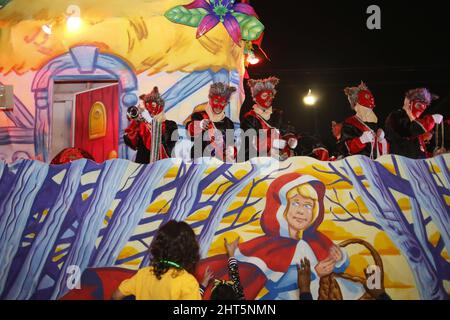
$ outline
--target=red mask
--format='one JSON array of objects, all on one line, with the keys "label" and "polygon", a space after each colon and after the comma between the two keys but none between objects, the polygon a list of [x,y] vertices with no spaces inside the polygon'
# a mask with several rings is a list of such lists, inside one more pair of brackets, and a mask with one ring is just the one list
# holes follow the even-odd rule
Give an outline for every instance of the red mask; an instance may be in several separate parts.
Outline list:
[{"label": "red mask", "polygon": [[411,101],[410,103],[410,107],[412,115],[417,119],[422,115],[427,108],[428,106],[424,102],[418,101]]},{"label": "red mask", "polygon": [[274,96],[273,92],[270,90],[263,90],[265,91],[261,91],[256,95],[255,100],[259,106],[260,106],[267,109],[271,107],[273,102]]},{"label": "red mask", "polygon": [[375,101],[374,97],[370,91],[366,90],[361,90],[358,94],[358,103],[363,106],[371,109],[375,108]]},{"label": "red mask", "polygon": [[226,97],[222,96],[215,95],[215,96],[210,97],[209,102],[211,106],[214,113],[219,114],[223,112],[228,103],[228,101]]},{"label": "red mask", "polygon": [[152,101],[148,101],[150,102],[145,102],[145,106],[147,110],[150,114],[153,117],[159,114],[163,111],[163,107],[159,105],[156,102]]}]

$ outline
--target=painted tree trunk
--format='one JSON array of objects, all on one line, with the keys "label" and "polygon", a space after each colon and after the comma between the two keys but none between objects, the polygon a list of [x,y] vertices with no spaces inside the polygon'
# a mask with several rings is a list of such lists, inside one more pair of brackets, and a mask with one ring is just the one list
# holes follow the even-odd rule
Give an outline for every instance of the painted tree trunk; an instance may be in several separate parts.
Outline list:
[{"label": "painted tree trunk", "polygon": [[100,175],[96,189],[91,196],[92,198],[89,207],[83,216],[83,219],[79,226],[75,240],[69,251],[68,256],[62,268],[51,299],[56,299],[67,290],[67,279],[69,275],[67,271],[70,266],[76,266],[82,271],[88,266],[91,256],[94,251],[97,238],[107,211],[110,207],[115,195],[120,187],[122,178],[128,166],[128,161],[121,160],[109,161],[105,162],[105,166]]},{"label": "painted tree trunk", "polygon": [[147,166],[135,180],[132,187],[130,187],[127,198],[123,199],[120,205],[115,211],[97,251],[94,259],[93,266],[100,267],[113,266],[120,252],[123,248],[136,228],[145,210],[148,206],[156,185],[158,185],[173,164],[171,160],[163,160]]},{"label": "painted tree trunk", "polygon": [[19,168],[10,191],[6,196],[0,208],[0,292],[3,292],[10,266],[21,243],[20,240],[31,210],[35,196],[43,184],[48,172],[48,165],[40,162],[32,161],[21,161]]},{"label": "painted tree trunk", "polygon": [[450,173],[448,169],[449,166],[446,163],[446,161],[443,155],[441,155],[439,156],[434,158],[443,176],[444,176],[445,182],[449,189],[450,189]]},{"label": "painted tree trunk", "polygon": [[202,179],[204,173],[209,166],[206,161],[202,161],[201,163],[197,164],[191,164],[186,174],[183,178],[181,185],[177,187],[176,192],[169,210],[166,215],[167,215],[167,219],[165,221],[173,220],[180,221],[184,221],[186,217],[190,214],[195,203],[196,195],[198,193],[199,185]]},{"label": "painted tree trunk", "polygon": [[242,189],[253,179],[258,175],[259,171],[258,167],[256,165],[252,165],[251,171],[244,176],[239,182],[234,184],[227,189],[220,197],[218,201],[212,209],[208,219],[206,223],[203,227],[200,236],[199,235],[200,254],[202,258],[206,257],[214,236],[217,231],[223,216],[233,200]]},{"label": "painted tree trunk", "polygon": [[[418,201],[424,209],[428,212],[439,231],[444,241],[447,251],[450,252],[450,215],[449,208],[446,204],[443,195],[438,190],[435,181],[431,175],[427,163],[424,161],[416,161],[409,159],[400,157],[400,161],[403,162],[404,170],[407,172],[408,178]],[[446,188],[450,189],[448,184]]]},{"label": "painted tree trunk", "polygon": [[435,269],[436,269],[436,266],[432,252],[430,251],[426,229],[426,227],[424,224],[422,211],[418,202],[415,198],[410,198],[411,206],[411,210],[413,218],[413,229],[418,241],[422,247],[422,248]]},{"label": "painted tree trunk", "polygon": [[68,212],[76,193],[86,161],[85,159],[72,163],[64,178],[64,180],[54,206],[49,211],[43,227],[34,240],[18,275],[12,288],[6,295],[6,299],[18,299],[22,300],[30,298],[34,292],[38,284],[40,276],[45,264],[46,259],[49,255],[58,234],[58,232]]},{"label": "painted tree trunk", "polygon": [[445,299],[447,295],[432,265],[405,218],[388,188],[384,185],[383,176],[377,169],[375,163],[368,158],[360,156],[358,161],[363,169],[366,178],[370,186],[370,190],[365,187],[361,178],[355,173],[348,160],[344,160],[344,166],[355,189],[361,196],[365,204],[377,221],[402,253],[407,260],[415,278],[418,290],[422,299]]},{"label": "painted tree trunk", "polygon": [[2,178],[3,174],[4,171],[6,166],[6,162],[2,161],[0,161],[0,179]]}]

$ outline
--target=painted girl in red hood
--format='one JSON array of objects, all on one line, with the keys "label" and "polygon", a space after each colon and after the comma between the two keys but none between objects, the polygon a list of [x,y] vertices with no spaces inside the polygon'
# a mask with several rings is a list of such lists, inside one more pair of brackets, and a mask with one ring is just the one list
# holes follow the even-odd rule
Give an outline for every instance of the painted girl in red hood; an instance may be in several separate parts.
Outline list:
[{"label": "painted girl in red hood", "polygon": [[[312,271],[311,292],[315,300],[318,296],[319,282],[320,277],[335,272],[344,272],[348,265],[348,256],[328,238],[317,230],[324,218],[324,207],[323,200],[325,193],[325,185],[312,176],[291,173],[279,177],[272,182],[267,192],[265,209],[261,217],[261,226],[265,235],[241,244],[234,254],[239,263],[240,276],[246,299],[255,299],[264,287],[266,293],[261,299],[274,300],[278,299],[289,300],[297,300],[299,296],[297,284],[297,265],[302,258],[306,257],[311,261]],[[197,271],[198,280],[202,277],[207,266],[214,272],[215,276],[221,279],[227,278],[226,274],[227,270],[226,266],[227,256],[221,255],[202,260]],[[209,288],[206,289],[205,298],[209,296]]]}]

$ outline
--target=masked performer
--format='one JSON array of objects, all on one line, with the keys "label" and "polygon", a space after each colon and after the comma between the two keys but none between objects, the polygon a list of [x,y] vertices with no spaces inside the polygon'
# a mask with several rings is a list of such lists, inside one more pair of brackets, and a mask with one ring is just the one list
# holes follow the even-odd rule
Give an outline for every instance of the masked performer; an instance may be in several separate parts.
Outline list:
[{"label": "masked performer", "polygon": [[431,139],[433,135],[432,132],[436,124],[441,124],[443,119],[442,115],[438,114],[422,116],[425,110],[431,105],[432,101],[439,98],[428,91],[426,88],[419,88],[408,91],[405,96],[403,108],[393,111],[386,120],[385,126],[388,140],[390,141],[392,153],[414,159],[426,158],[426,145]]},{"label": "masked performer", "polygon": [[245,160],[259,156],[267,157],[282,158],[283,151],[286,147],[286,143],[289,143],[291,149],[295,149],[297,142],[295,138],[287,135],[287,139],[283,139],[279,126],[279,121],[278,117],[272,117],[273,110],[272,106],[273,100],[277,92],[275,88],[279,82],[279,78],[274,77],[261,80],[256,80],[250,79],[248,82],[254,103],[252,110],[245,114],[241,123],[241,128],[245,134],[244,146],[245,156]]},{"label": "masked performer", "polygon": [[374,159],[378,157],[389,153],[389,146],[385,137],[385,133],[378,125],[378,119],[374,111],[375,105],[375,101],[374,97],[365,84],[363,82],[357,87],[349,87],[344,90],[347,96],[352,109],[357,113],[344,121],[341,133],[341,141],[346,147],[347,151],[347,155],[364,155]]},{"label": "masked performer", "polygon": [[129,147],[137,151],[135,162],[143,164],[153,163],[155,161],[171,157],[173,148],[178,140],[177,124],[173,121],[167,120],[164,111],[164,107],[165,103],[158,92],[158,88],[154,87],[153,91],[149,94],[139,96],[145,107],[142,111],[136,107],[129,108],[128,116],[130,123],[128,127],[125,131],[124,140]]},{"label": "masked performer", "polygon": [[205,104],[196,107],[193,113],[184,123],[190,136],[194,144],[191,150],[191,155],[193,159],[201,157],[215,157],[225,162],[235,161],[236,151],[234,144],[234,123],[225,114],[225,108],[228,104],[232,95],[237,89],[224,83],[219,82],[211,85],[209,93],[209,102]]}]

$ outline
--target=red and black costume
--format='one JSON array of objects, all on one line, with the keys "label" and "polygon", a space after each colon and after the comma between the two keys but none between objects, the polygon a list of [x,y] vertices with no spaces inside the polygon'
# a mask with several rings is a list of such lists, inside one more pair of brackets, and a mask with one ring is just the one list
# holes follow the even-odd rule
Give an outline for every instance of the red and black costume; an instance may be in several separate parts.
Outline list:
[{"label": "red and black costume", "polygon": [[343,123],[339,143],[346,148],[346,156],[357,155],[364,155],[374,159],[378,157],[389,153],[389,146],[384,136],[384,131],[379,127],[377,118],[373,110],[375,107],[375,101],[374,97],[365,84],[362,81],[359,86],[346,88],[344,91],[347,96],[352,108],[357,114],[348,118]]},{"label": "red and black costume", "polygon": [[156,86],[151,93],[146,95],[142,95],[140,98],[144,103],[146,109],[134,119],[130,119],[130,123],[127,129],[125,129],[124,142],[131,148],[137,151],[135,162],[137,163],[146,164],[171,157],[173,148],[178,140],[178,125],[173,121],[167,120],[164,113],[164,102],[159,93]]},{"label": "red and black costume", "polygon": [[197,106],[191,115],[184,123],[188,132],[194,144],[191,150],[191,157],[194,159],[202,157],[215,157],[223,161],[233,161],[236,156],[236,150],[234,144],[234,123],[225,114],[225,108],[228,104],[232,94],[236,91],[236,88],[220,82],[211,85],[209,93],[209,102],[205,104]]},{"label": "red and black costume", "polygon": [[[271,116],[274,111],[272,107],[273,100],[276,94],[275,86],[279,83],[279,79],[274,77],[261,80],[256,80],[250,79],[248,83],[251,90],[252,97],[255,103],[251,111],[247,112],[243,117],[241,124],[241,128],[246,135],[241,148],[245,153],[245,160],[255,157],[269,157],[282,158],[283,151],[286,147],[286,140],[284,140],[280,131],[280,118]],[[295,148],[296,141],[292,140],[289,143]]]},{"label": "red and black costume", "polygon": [[439,97],[432,94],[425,88],[419,88],[408,91],[406,94],[403,108],[394,111],[387,117],[385,125],[387,139],[390,141],[392,153],[414,159],[426,158],[426,142],[431,138],[432,132],[436,124],[442,122],[442,116],[437,114],[435,115],[428,115],[421,117],[423,113],[433,101]]}]

